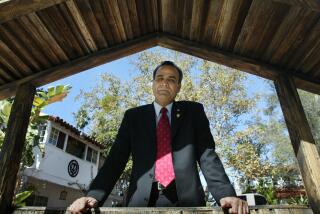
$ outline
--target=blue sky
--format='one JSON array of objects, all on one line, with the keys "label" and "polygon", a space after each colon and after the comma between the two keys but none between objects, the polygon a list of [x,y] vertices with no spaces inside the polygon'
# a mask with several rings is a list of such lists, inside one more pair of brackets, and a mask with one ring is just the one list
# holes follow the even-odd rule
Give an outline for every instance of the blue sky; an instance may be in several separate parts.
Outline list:
[{"label": "blue sky", "polygon": [[[100,75],[101,74],[106,72],[114,74],[124,79],[128,79],[130,70],[132,67],[129,63],[129,57],[122,58],[90,69],[60,80],[51,83],[43,86],[40,88],[47,88],[50,86],[55,86],[60,84],[67,85],[71,85],[72,87],[71,91],[65,99],[61,102],[57,102],[52,104],[48,106],[44,109],[44,113],[55,116],[58,116],[69,123],[75,126],[75,121],[73,117],[72,113],[77,111],[81,105],[80,101],[75,101],[75,97],[79,94],[81,89],[87,91],[94,87],[97,82]],[[135,56],[130,56],[131,57]]]},{"label": "blue sky", "polygon": [[[126,79],[130,78],[129,72],[134,72],[133,67],[130,63],[130,59],[133,61],[136,55],[131,55],[131,56],[123,58],[101,65],[71,76],[51,83],[41,87],[46,89],[50,86],[55,86],[61,84],[66,85],[68,84],[72,86],[71,91],[67,97],[61,102],[54,103],[48,106],[44,109],[44,113],[55,116],[58,116],[67,122],[75,126],[75,121],[72,113],[77,111],[79,109],[81,102],[79,101],[75,101],[75,97],[79,94],[81,89],[85,91],[88,91],[94,87],[98,80],[100,74],[107,72],[116,75],[122,79]],[[262,92],[268,90],[266,86],[267,86],[263,79],[254,75],[249,75],[248,82],[248,90],[250,95],[256,92]],[[258,105],[263,106],[263,102]],[[156,47],[160,49],[164,48]]]}]

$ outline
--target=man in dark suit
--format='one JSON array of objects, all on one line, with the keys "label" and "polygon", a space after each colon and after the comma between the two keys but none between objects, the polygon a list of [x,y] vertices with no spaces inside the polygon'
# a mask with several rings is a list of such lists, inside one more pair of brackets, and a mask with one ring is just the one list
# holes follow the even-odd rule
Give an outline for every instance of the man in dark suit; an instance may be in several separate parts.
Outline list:
[{"label": "man in dark suit", "polygon": [[154,103],[127,110],[124,115],[117,137],[103,166],[90,186],[87,196],[77,199],[70,207],[71,213],[78,213],[92,207],[103,204],[123,171],[131,153],[133,163],[126,205],[132,207],[157,206],[155,207],[177,206],[186,207],[205,206],[204,194],[197,167],[198,163],[208,184],[208,188],[218,203],[223,207],[228,209],[230,213],[248,213],[247,203],[237,198],[235,192],[215,151],[214,141],[209,128],[209,122],[205,114],[202,104],[188,101],[181,101],[175,102],[174,100],[181,87],[182,71],[173,62],[165,61],[154,70],[153,77],[153,93],[155,97]]}]

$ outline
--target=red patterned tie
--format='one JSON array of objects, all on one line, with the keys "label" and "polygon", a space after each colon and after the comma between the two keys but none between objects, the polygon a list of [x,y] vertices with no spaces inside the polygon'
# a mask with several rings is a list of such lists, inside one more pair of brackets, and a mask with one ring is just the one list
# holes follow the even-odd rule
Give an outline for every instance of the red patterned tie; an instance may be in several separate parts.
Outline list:
[{"label": "red patterned tie", "polygon": [[165,187],[167,187],[175,177],[173,166],[172,158],[171,143],[171,133],[169,121],[167,114],[167,109],[162,107],[161,112],[161,117],[158,123],[157,130],[157,157],[155,167],[155,177],[157,181]]}]

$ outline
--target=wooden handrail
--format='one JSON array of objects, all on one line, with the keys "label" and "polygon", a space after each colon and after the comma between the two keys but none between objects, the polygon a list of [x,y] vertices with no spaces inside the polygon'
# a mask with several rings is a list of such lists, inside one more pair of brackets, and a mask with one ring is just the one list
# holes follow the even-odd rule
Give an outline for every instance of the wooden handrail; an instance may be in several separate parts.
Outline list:
[{"label": "wooden handrail", "polygon": [[[113,207],[101,207],[96,210],[92,209],[93,214],[100,213],[98,214],[115,213],[171,213],[169,214],[175,213],[179,214],[184,213],[202,213],[221,214],[222,209],[218,207],[208,208],[210,207],[186,207],[164,208],[128,207],[115,208]],[[308,206],[290,205],[264,205],[262,206],[250,206],[251,213],[262,213],[266,214],[271,213],[294,214],[313,214],[312,210]],[[57,208],[35,207],[25,207],[14,210],[13,214],[38,214],[51,213],[49,214],[58,213],[64,213],[69,214],[70,212],[65,208]]]}]

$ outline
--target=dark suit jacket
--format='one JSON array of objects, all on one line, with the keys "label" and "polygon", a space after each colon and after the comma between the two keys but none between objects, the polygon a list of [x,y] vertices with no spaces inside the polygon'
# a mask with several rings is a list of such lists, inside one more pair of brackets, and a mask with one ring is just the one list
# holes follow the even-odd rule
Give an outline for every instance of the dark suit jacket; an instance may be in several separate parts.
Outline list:
[{"label": "dark suit jacket", "polygon": [[[201,168],[208,185],[209,190],[217,201],[226,196],[236,196],[235,192],[225,172],[220,160],[215,151],[214,141],[209,128],[209,122],[205,114],[202,104],[186,101],[173,102],[171,118],[173,160],[176,184],[177,194],[180,206],[205,206],[204,193],[197,168],[197,162]],[[143,105],[126,111],[116,139],[103,166],[90,186],[87,196],[95,197],[101,205],[112,190],[116,182],[122,173],[131,153],[132,155],[133,165],[127,199],[127,206],[132,206],[139,207],[148,205],[151,188],[154,177],[154,170],[156,154],[156,118],[153,104]]]}]

